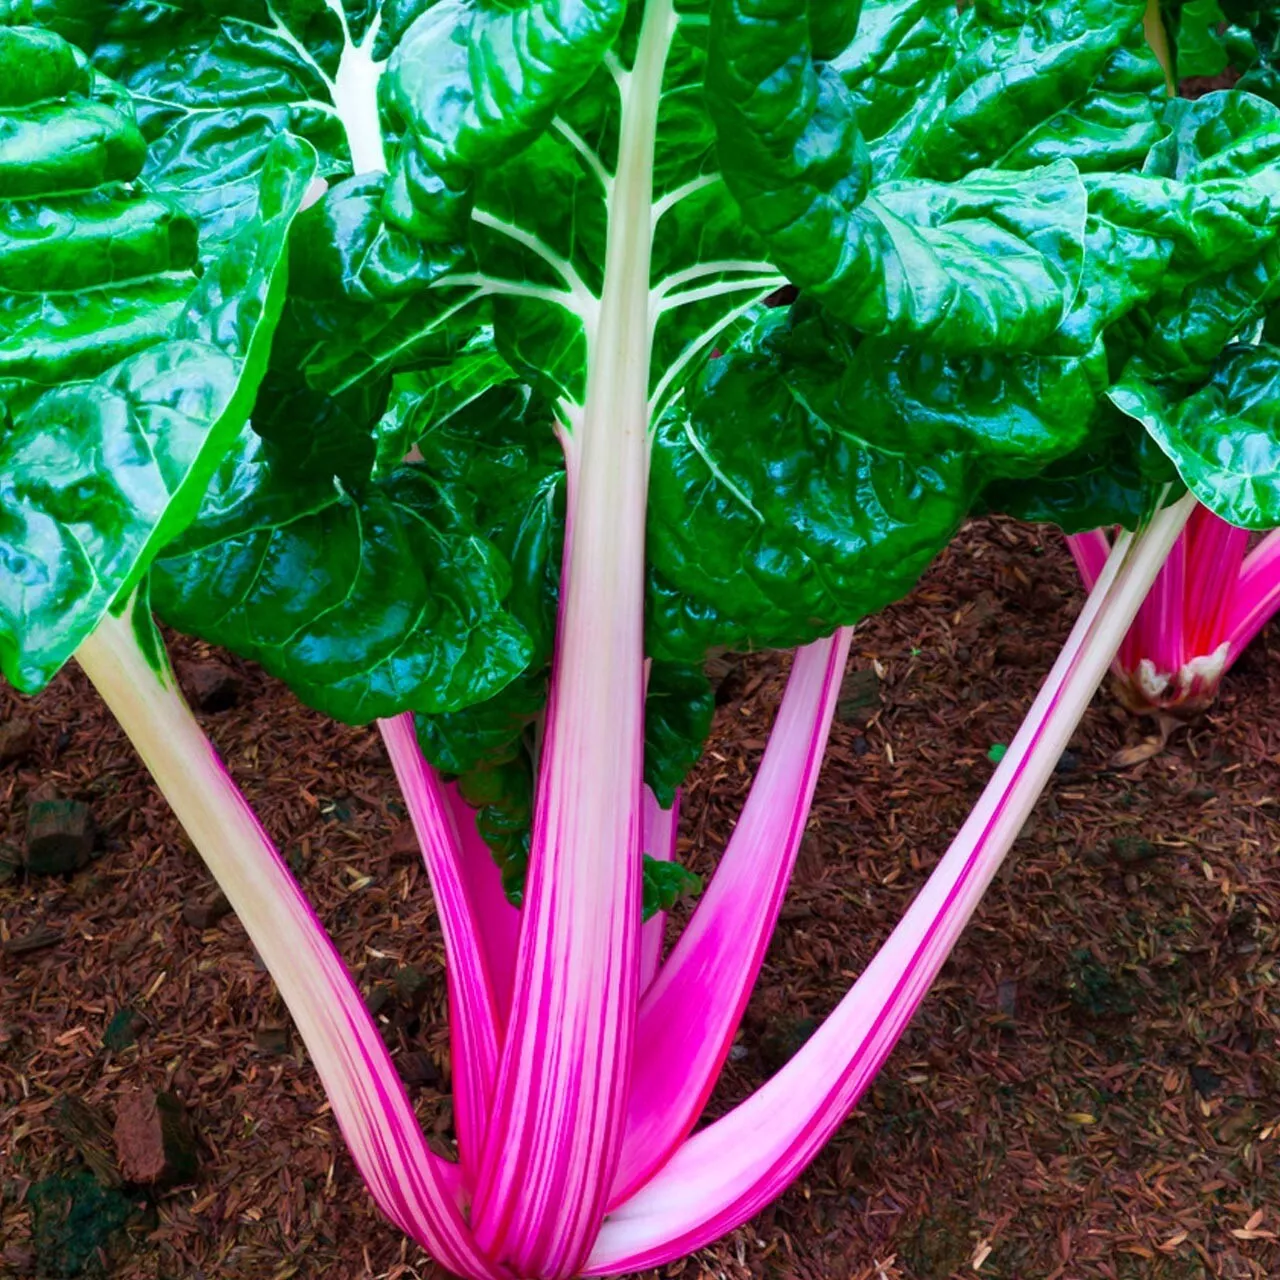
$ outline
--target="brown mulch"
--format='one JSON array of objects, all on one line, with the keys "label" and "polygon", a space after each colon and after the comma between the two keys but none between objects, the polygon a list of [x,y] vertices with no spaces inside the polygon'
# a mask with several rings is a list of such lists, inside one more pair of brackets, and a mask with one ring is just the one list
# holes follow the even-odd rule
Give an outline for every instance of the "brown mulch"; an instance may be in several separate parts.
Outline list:
[{"label": "brown mulch", "polygon": [[[957,951],[864,1102],[784,1199],[718,1245],[659,1273],[684,1280],[940,1280],[959,1275],[1021,1280],[1176,1280],[1280,1276],[1280,997],[1279,667],[1276,638],[1265,633],[1229,677],[1217,708],[1147,763],[1118,772],[1108,762],[1143,729],[1100,697]],[[44,782],[92,805],[100,830],[96,861],[73,876],[0,885],[0,1277],[72,1274],[75,1259],[48,1188],[89,1174],[65,1115],[70,1096],[112,1124],[118,1100],[143,1087],[180,1097],[201,1143],[195,1181],[144,1195],[116,1188],[98,1216],[128,1218],[98,1254],[120,1280],[371,1280],[441,1275],[378,1216],[346,1155],[304,1051],[287,1035],[287,1015],[234,916],[208,920],[211,880],[81,675],[68,670],[33,704],[0,689],[0,713],[37,719],[35,756],[0,768],[0,843],[20,841],[28,793]],[[836,725],[795,884],[712,1111],[721,1110],[779,1067],[840,997],[899,917],[990,776],[989,748],[1009,741],[1079,607],[1080,592],[1059,539],[1005,523],[975,522],[909,599],[858,629],[850,667],[880,673],[880,703]],[[212,738],[300,877],[417,1082],[410,1090],[429,1133],[451,1132],[441,941],[426,885],[375,733],[326,723],[249,665],[231,661],[245,683],[239,707],[202,717]],[[726,676],[712,743],[687,791],[682,832],[688,861],[708,871],[745,794],[778,698],[785,659],[751,657]],[[176,643],[180,659],[206,657],[202,645]]]}]

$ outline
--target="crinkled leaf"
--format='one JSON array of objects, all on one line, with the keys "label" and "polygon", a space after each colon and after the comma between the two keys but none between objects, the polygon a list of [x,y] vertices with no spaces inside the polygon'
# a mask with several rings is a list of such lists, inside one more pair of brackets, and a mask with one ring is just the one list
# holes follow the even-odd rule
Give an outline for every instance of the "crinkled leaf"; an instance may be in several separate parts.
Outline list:
[{"label": "crinkled leaf", "polygon": [[717,129],[726,180],[748,223],[756,229],[790,279],[858,330],[951,351],[1030,349],[1044,342],[1060,324],[1077,290],[1083,263],[1087,197],[1074,163],[1063,161],[1023,173],[959,172],[957,182],[893,181],[869,190],[870,164],[852,95],[832,65],[813,62],[805,0],[717,0],[712,6],[706,97]]},{"label": "crinkled leaf", "polygon": [[1164,91],[1164,74],[1142,35],[1143,0],[1056,0],[1034,5],[994,3],[959,7],[942,0],[887,0],[868,5],[856,40],[834,64],[854,94],[859,123],[868,138],[877,177],[912,176],[952,180],[977,167],[1022,168],[1069,158],[1085,171],[1140,166],[1148,148],[1162,134],[1155,109]]},{"label": "crinkled leaf", "polygon": [[369,174],[339,182],[300,217],[290,244],[291,286],[286,325],[282,325],[273,363],[277,370],[315,391],[339,397],[379,383],[388,384],[396,372],[452,358],[464,346],[480,320],[473,290],[461,297],[431,289],[434,282],[460,261],[462,250],[429,245],[382,221],[380,209],[386,182],[385,175]]},{"label": "crinkled leaf", "polygon": [[494,388],[512,379],[511,369],[493,347],[493,328],[486,326],[473,335],[455,357],[396,379],[387,413],[378,421],[376,429],[377,467],[380,472],[394,469],[427,432],[444,429],[450,419]]},{"label": "crinkled leaf", "polygon": [[618,33],[627,9],[626,0],[525,0],[507,5],[493,5],[475,0],[441,0],[422,13],[407,29],[390,62],[388,99],[392,113],[404,126],[404,144],[396,160],[386,205],[388,217],[433,242],[464,239],[478,173],[515,155],[550,125],[560,104],[578,90],[596,69]]},{"label": "crinkled leaf", "polygon": [[69,34],[90,51],[94,64],[124,84],[139,103],[140,125],[150,145],[145,177],[151,190],[176,198],[200,222],[204,257],[216,253],[253,209],[255,177],[271,139],[285,132],[308,139],[319,153],[319,173],[326,178],[381,167],[382,149],[377,102],[378,79],[388,50],[377,42],[382,18],[376,1],[281,0],[273,5],[261,0],[178,0],[162,5],[143,0],[88,4],[81,0],[37,0],[40,22]]},{"label": "crinkled leaf", "polygon": [[1153,384],[1132,377],[1121,381],[1108,393],[1116,406],[1142,424],[1171,459],[1183,481],[1201,503],[1230,523],[1245,528],[1270,529],[1280,525],[1280,348],[1262,345],[1232,347],[1221,357],[1209,382],[1189,395],[1176,386]]},{"label": "crinkled leaf", "polygon": [[[963,519],[971,493],[968,461],[960,448],[907,457],[901,448],[904,423],[894,423],[894,441],[868,439],[859,422],[824,419],[803,394],[841,376],[841,363],[783,365],[780,358],[787,322],[775,319],[761,336],[714,362],[704,381],[658,423],[651,477],[649,553],[660,591],[650,594],[650,653],[696,663],[709,642],[738,648],[784,646],[807,642],[904,594]],[[703,603],[712,606],[715,638],[703,633],[686,614]]]},{"label": "crinkled leaf", "polygon": [[224,466],[194,529],[153,568],[152,595],[156,611],[170,624],[252,658],[287,683],[306,702],[345,722],[362,723],[408,710],[440,713],[484,699],[506,685],[526,667],[530,652],[529,637],[503,606],[511,576],[506,562],[421,469],[405,467],[381,481],[351,489],[316,476],[301,476],[248,430],[238,451]]}]

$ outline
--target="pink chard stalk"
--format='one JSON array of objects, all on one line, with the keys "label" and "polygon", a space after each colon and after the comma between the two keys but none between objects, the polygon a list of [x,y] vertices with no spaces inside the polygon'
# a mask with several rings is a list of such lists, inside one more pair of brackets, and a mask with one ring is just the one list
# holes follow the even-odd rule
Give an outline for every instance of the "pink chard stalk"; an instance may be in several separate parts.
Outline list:
[{"label": "pink chard stalk", "polygon": [[[1222,678],[1280,607],[1280,536],[1274,531],[1257,540],[1204,507],[1197,504],[1112,663],[1113,689],[1124,707],[1138,714],[1163,714],[1191,718],[1207,710],[1215,702]],[[1104,530],[1068,536],[1067,541],[1086,589],[1092,589],[1110,551],[1112,537]]]},{"label": "pink chard stalk", "polygon": [[[584,0],[263,6],[256,17],[162,5],[136,31],[48,3],[0,20],[0,277],[0,414],[0,667],[33,694],[73,655],[121,724],[242,921],[293,1014],[358,1170],[384,1215],[450,1272],[476,1280],[561,1280],[665,1264],[737,1227],[786,1189],[854,1107],[917,1009],[1011,845],[1123,641],[1168,683],[1239,652],[1272,604],[1280,555],[1270,538],[1246,558],[1241,534],[1162,489],[1136,531],[1074,540],[1090,598],[1020,731],[952,846],[844,1001],[783,1070],[728,1114],[698,1129],[767,951],[806,826],[856,622],[907,593],[971,511],[1003,482],[1033,494],[1053,462],[1114,443],[1116,424],[1179,455],[1161,383],[1108,384],[1111,348],[1232,263],[1246,273],[1280,236],[1265,157],[1280,154],[1280,113],[1231,93],[1176,121],[1142,33],[1143,3],[1113,0],[1106,23],[1062,0],[1053,23],[946,1]],[[379,730],[425,862],[446,952],[456,1155],[433,1151],[349,970],[180,695],[151,608],[168,624],[256,660],[320,712]],[[689,883],[677,863],[680,781],[699,754],[713,708],[703,657],[712,648],[793,650],[785,691],[749,799],[679,936],[662,914]],[[1202,501],[1228,515],[1231,495],[1268,493],[1269,420],[1247,406],[1232,411],[1249,448],[1198,449]],[[1123,136],[1062,141],[1063,96],[1085,113],[1125,111]],[[1252,406],[1271,373],[1251,366]],[[1121,93],[1097,68],[1126,67]]]}]

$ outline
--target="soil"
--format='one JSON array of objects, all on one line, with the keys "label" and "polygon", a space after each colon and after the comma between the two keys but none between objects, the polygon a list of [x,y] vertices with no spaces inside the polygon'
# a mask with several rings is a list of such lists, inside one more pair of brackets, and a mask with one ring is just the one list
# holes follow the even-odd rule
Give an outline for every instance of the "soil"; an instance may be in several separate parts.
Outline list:
[{"label": "soil", "polygon": [[[956,1275],[1022,1280],[1178,1280],[1280,1276],[1280,994],[1280,809],[1280,640],[1266,632],[1229,676],[1217,707],[1138,767],[1113,769],[1115,752],[1152,731],[1099,697],[999,878],[879,1080],[811,1168],[779,1202],[716,1246],[653,1274],[690,1280],[941,1280]],[[21,844],[28,796],[41,785],[91,805],[99,833],[93,862],[78,872],[0,885],[0,1277],[110,1274],[124,1280],[401,1280],[442,1275],[377,1214],[343,1148],[304,1050],[234,915],[220,914],[208,875],[80,673],[69,669],[34,703],[0,689],[0,721],[19,713],[36,721],[34,754],[0,766],[0,843]],[[938,858],[991,773],[990,749],[1009,741],[1080,605],[1081,593],[1058,537],[997,521],[972,523],[909,599],[858,629],[850,668],[877,675],[834,731],[796,881],[711,1112],[722,1111],[785,1062],[864,966]],[[428,1133],[451,1132],[441,939],[427,888],[376,734],[326,723],[252,666],[225,658],[241,680],[239,705],[201,718],[231,770],[288,856],[387,1030]],[[730,666],[708,753],[686,790],[681,846],[694,869],[709,872],[744,797],[778,699],[786,658],[763,654]],[[195,1180],[161,1190],[117,1184],[108,1148],[118,1102],[145,1088],[180,1097],[200,1144]],[[222,655],[180,640],[174,654],[188,663]]]}]

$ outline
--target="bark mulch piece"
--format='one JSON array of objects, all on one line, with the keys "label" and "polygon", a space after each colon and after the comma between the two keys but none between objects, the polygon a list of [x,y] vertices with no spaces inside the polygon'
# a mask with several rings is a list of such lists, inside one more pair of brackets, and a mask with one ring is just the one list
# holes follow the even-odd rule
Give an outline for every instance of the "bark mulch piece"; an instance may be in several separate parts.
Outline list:
[{"label": "bark mulch piece", "polygon": [[[1280,1276],[1280,965],[1280,632],[1265,633],[1227,679],[1219,705],[1148,760],[1120,771],[1110,761],[1153,732],[1099,697],[934,990],[859,1107],[789,1193],[726,1239],[644,1280],[943,1280],[959,1276],[1017,1280],[1255,1280]],[[405,1280],[443,1275],[381,1219],[355,1173],[304,1051],[265,1055],[258,1045],[288,1018],[233,914],[193,929],[183,910],[212,897],[212,881],[79,672],[68,670],[35,702],[0,690],[0,721],[23,715],[40,728],[29,758],[0,770],[0,844],[20,845],[28,795],[44,782],[93,807],[103,856],[73,876],[0,884],[0,1276],[30,1280],[45,1233],[50,1179],[93,1178],[56,1122],[59,1099],[71,1094],[100,1114],[137,1088],[180,1095],[201,1141],[196,1182],[151,1195],[146,1230],[132,1230],[111,1274],[121,1280]],[[797,875],[710,1114],[722,1113],[795,1052],[862,970],[947,846],[993,769],[987,753],[1010,740],[1083,599],[1060,538],[1003,522],[972,523],[909,598],[857,630],[849,669],[876,673],[878,703],[836,723]],[[242,682],[240,704],[205,721],[214,742],[294,869],[371,1004],[430,1141],[444,1152],[452,1143],[443,947],[425,876],[375,730],[339,727],[304,709],[253,666],[180,640],[178,660],[227,662]],[[788,663],[779,655],[723,657],[713,740],[686,792],[680,855],[699,874],[712,872],[763,750]],[[103,1046],[106,1027],[126,1007],[146,1030],[118,1051]],[[59,932],[57,944],[15,954],[6,944],[41,929]]]}]

